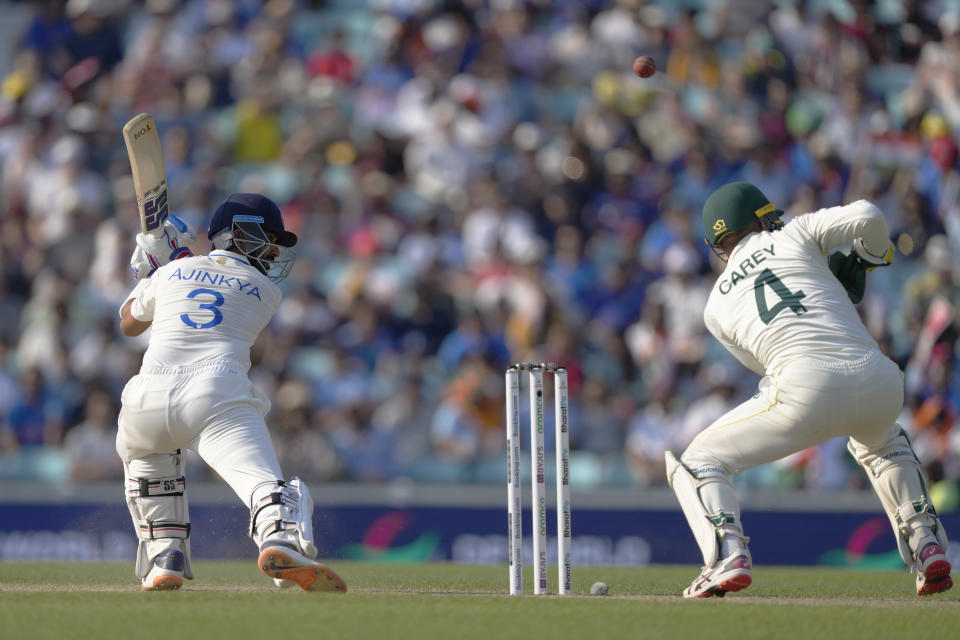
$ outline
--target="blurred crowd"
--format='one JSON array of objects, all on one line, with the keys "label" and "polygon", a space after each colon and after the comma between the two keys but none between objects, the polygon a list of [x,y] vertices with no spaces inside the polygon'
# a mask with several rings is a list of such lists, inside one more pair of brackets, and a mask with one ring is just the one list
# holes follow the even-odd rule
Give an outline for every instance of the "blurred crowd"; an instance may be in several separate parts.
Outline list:
[{"label": "blurred crowd", "polygon": [[[207,215],[232,191],[262,192],[278,202],[301,243],[280,311],[254,348],[251,377],[274,404],[268,419],[284,470],[313,480],[377,482],[405,476],[423,482],[504,482],[504,368],[513,361],[554,361],[569,368],[573,485],[663,485],[663,451],[681,451],[697,432],[754,391],[756,380],[706,333],[701,313],[718,264],[701,239],[700,206],[714,188],[733,179],[753,182],[790,217],[866,196],[883,208],[894,236],[909,234],[914,251],[870,275],[860,314],[885,351],[907,371],[907,404],[901,419],[941,494],[960,476],[958,341],[960,293],[960,4],[954,1],[494,0],[71,0],[2,5],[11,48],[0,95],[0,477],[95,480],[122,476],[113,447],[120,390],[137,370],[146,341],[119,336],[116,311],[133,285],[127,264],[139,223],[120,127],[137,112],[152,112],[161,132],[173,210],[201,233],[194,251],[205,252]],[[866,484],[839,440],[739,476],[747,486],[833,490]],[[654,57],[660,70],[649,80],[633,76],[630,62],[640,53]]]}]

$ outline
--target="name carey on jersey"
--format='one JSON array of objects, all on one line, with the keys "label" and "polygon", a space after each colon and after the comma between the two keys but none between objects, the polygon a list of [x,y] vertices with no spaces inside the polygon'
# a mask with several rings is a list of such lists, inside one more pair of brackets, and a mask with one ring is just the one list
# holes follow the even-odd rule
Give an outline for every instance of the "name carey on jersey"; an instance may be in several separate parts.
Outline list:
[{"label": "name carey on jersey", "polygon": [[721,294],[725,295],[730,292],[735,285],[742,280],[746,279],[752,270],[758,268],[761,263],[767,260],[767,253],[770,257],[775,255],[775,249],[773,243],[769,247],[765,247],[752,253],[744,260],[740,262],[737,269],[733,271],[728,279],[723,279],[718,282],[718,288]]},{"label": "name carey on jersey", "polygon": [[203,284],[209,284],[214,286],[235,289],[248,295],[252,295],[262,302],[258,287],[252,284],[252,282],[243,280],[238,277],[230,277],[217,273],[209,272],[202,269],[194,268],[188,273],[178,268],[171,273],[167,281],[174,279],[190,281],[194,281]]}]

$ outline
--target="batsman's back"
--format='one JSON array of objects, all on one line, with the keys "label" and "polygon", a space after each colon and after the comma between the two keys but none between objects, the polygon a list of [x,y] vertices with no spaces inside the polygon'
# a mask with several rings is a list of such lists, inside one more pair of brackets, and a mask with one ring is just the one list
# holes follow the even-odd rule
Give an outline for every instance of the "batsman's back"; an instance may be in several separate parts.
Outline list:
[{"label": "batsman's back", "polygon": [[145,305],[154,304],[154,314],[150,344],[144,356],[143,366],[177,367],[217,359],[231,359],[247,370],[249,366],[250,347],[275,313],[281,300],[281,293],[277,286],[238,255],[227,251],[214,251],[206,256],[193,256],[172,262],[158,269],[141,295]]}]

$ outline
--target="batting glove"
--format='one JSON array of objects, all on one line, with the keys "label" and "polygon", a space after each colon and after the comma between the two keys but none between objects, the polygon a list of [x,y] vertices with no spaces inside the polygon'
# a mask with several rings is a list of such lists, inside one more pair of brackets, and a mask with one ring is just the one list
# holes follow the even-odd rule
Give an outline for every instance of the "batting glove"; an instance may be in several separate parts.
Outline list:
[{"label": "batting glove", "polygon": [[889,266],[892,262],[895,250],[892,242],[884,252],[882,256],[878,256],[868,251],[865,246],[862,238],[856,238],[851,245],[853,249],[852,253],[867,264],[867,272],[877,267]]},{"label": "batting glove", "polygon": [[159,237],[149,234],[138,233],[136,237],[137,246],[134,251],[130,261],[131,270],[135,279],[149,277],[158,267],[175,260],[194,255],[187,245],[196,241],[195,235],[182,220],[171,214],[163,225],[163,235]]}]

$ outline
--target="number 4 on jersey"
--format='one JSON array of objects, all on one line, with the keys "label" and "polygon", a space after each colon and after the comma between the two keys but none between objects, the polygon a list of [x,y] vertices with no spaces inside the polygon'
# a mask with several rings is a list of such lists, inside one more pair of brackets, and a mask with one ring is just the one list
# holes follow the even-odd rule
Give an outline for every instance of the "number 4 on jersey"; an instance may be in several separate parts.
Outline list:
[{"label": "number 4 on jersey", "polygon": [[[768,324],[783,310],[788,308],[799,316],[808,310],[799,301],[805,297],[805,293],[801,290],[793,292],[769,269],[765,269],[756,276],[754,287],[755,296],[760,319],[764,324]],[[769,286],[781,300],[771,308],[767,307],[765,285]]]}]

